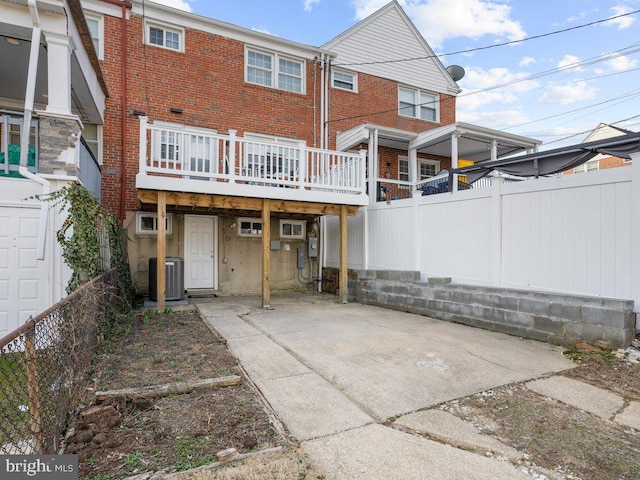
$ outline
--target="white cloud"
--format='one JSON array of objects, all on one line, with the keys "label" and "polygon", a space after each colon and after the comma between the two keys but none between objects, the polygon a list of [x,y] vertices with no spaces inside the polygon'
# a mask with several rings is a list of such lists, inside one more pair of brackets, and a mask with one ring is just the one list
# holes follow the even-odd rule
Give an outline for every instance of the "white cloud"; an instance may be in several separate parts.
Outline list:
[{"label": "white cloud", "polygon": [[[477,67],[468,67],[466,77],[459,83],[463,89],[463,93],[457,97],[456,105],[459,118],[472,123],[478,123],[492,127],[508,123],[504,119],[493,122],[491,114],[487,114],[480,110],[494,109],[502,107],[509,107],[510,117],[522,119],[522,113],[516,117],[515,113],[520,106],[523,94],[538,87],[538,83],[530,80],[521,80],[527,75],[520,72],[512,72],[505,68],[495,68],[487,70]],[[506,84],[506,86],[493,90],[491,88]],[[518,123],[515,119],[510,125]],[[486,118],[488,123],[482,123]]]},{"label": "white cloud", "polygon": [[[510,19],[511,7],[507,4],[486,0],[399,0],[404,9],[431,46],[436,49],[441,48],[444,41],[450,38],[465,37],[476,39],[486,35],[490,35],[511,40],[518,40],[524,38],[526,34],[520,22]],[[356,12],[356,18],[361,19],[388,3],[388,0],[351,0]]]},{"label": "white cloud", "polygon": [[[618,31],[631,27],[634,22],[634,17],[629,15],[624,17],[613,19],[603,24],[606,27],[616,27]],[[631,12],[633,8],[623,5],[616,6],[612,7],[611,6],[612,16],[617,16],[626,14]]]},{"label": "white cloud", "polygon": [[634,59],[630,59],[628,56],[622,55],[611,59],[604,62],[611,70],[618,72],[625,71],[633,68],[637,66],[638,60]]},{"label": "white cloud", "polygon": [[192,8],[187,0],[153,0],[157,3],[171,7],[189,12],[192,12]]},{"label": "white cloud", "polygon": [[308,12],[311,12],[314,6],[320,2],[320,0],[304,0],[304,10]]},{"label": "white cloud", "polygon": [[597,89],[594,87],[589,87],[586,81],[579,81],[575,82],[572,82],[561,85],[550,83],[546,92],[542,95],[537,103],[567,105],[579,101],[594,98],[596,95]]},{"label": "white cloud", "polygon": [[558,61],[557,68],[559,69],[575,71],[580,71],[583,69],[579,66],[575,66],[581,61],[579,57],[572,55],[565,55],[562,60]]},{"label": "white cloud", "polygon": [[576,15],[570,17],[565,21],[568,23],[572,23],[581,20],[585,18],[587,14],[587,12],[583,10]]},{"label": "white cloud", "polygon": [[536,60],[535,59],[531,57],[525,56],[520,60],[519,65],[521,67],[526,67],[536,62]]},{"label": "white cloud", "polygon": [[536,81],[530,80],[523,80],[528,74],[521,72],[512,72],[506,68],[497,67],[486,70],[479,67],[468,67],[466,70],[466,76],[460,83],[462,88],[470,90],[484,90],[506,84],[511,84],[501,88],[499,92],[512,92],[523,93],[537,88],[539,85]]},{"label": "white cloud", "polygon": [[530,119],[526,114],[518,110],[495,110],[497,111],[485,112],[459,112],[456,118],[460,121],[483,126],[490,128],[506,128],[528,122]]}]

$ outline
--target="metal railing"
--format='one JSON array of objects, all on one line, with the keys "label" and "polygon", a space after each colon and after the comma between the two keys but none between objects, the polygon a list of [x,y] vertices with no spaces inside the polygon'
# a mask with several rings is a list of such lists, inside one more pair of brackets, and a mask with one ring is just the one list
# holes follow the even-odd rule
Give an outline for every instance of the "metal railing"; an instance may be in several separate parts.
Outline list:
[{"label": "metal railing", "polygon": [[29,320],[23,325],[0,340],[0,455],[57,453],[61,434],[71,413],[78,405],[86,386],[87,374],[93,360],[98,336],[109,321],[109,304],[113,306],[118,295],[118,271],[114,269],[90,281],[44,312]]},{"label": "metal railing", "polygon": [[100,201],[101,199],[101,169],[98,163],[84,138],[81,137],[81,140],[79,148],[79,178],[83,186],[90,192]]},{"label": "metal railing", "polygon": [[305,143],[258,140],[237,136],[233,129],[226,135],[202,129],[148,123],[146,117],[140,117],[140,156],[139,173],[146,175],[214,181],[227,183],[313,190],[364,195],[366,191],[365,173],[366,169],[366,150],[355,153],[341,152],[307,147]]}]

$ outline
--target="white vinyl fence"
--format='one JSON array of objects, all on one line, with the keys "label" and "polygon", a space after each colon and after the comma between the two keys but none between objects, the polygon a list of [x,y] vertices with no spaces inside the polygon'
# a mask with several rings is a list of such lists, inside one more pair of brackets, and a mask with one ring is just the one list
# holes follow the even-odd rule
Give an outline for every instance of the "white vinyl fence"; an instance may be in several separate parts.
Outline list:
[{"label": "white vinyl fence", "polygon": [[[640,307],[640,171],[640,155],[636,155],[635,165],[630,167],[504,184],[498,179],[491,187],[373,204],[348,221],[349,269],[418,270],[422,277],[450,277],[457,283],[511,287],[635,300],[636,312]],[[339,227],[337,218],[330,217],[325,220],[325,267],[338,267]]]}]

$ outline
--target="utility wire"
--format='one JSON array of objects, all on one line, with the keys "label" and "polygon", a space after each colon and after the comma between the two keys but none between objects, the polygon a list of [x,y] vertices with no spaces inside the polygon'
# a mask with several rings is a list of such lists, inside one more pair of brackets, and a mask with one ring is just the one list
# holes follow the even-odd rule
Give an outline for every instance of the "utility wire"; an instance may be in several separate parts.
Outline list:
[{"label": "utility wire", "polygon": [[[526,81],[536,79],[556,73],[581,68],[622,56],[631,54],[640,51],[640,41],[626,47],[581,61],[537,73],[508,82],[483,89],[460,94],[457,98],[475,95],[502,88]],[[342,121],[355,119],[378,115],[398,111],[398,106],[390,109],[376,111],[358,115],[350,116],[329,120],[325,123],[336,123]],[[436,104],[438,100],[434,100],[414,105],[416,107],[427,106]],[[637,69],[623,71],[615,74],[620,74],[633,71]],[[527,123],[508,127],[513,128],[524,125]],[[528,123],[548,119],[547,118],[536,120]],[[594,76],[592,79],[599,78]],[[589,106],[582,108],[589,108]],[[614,101],[615,99],[609,100]]]},{"label": "utility wire", "polygon": [[[460,94],[459,97],[463,97],[486,92],[526,81],[533,80],[559,72],[568,71],[594,65],[594,64],[639,52],[640,50],[640,43],[636,43],[627,47],[584,60],[576,62],[533,74],[514,80],[483,89]],[[625,73],[632,70],[627,70],[623,72],[618,73]]]},{"label": "utility wire", "polygon": [[333,63],[337,66],[351,66],[381,64],[396,63],[449,56],[485,50],[520,43],[526,41],[547,37],[607,22],[620,18],[640,13],[640,9],[634,11],[595,21],[563,29],[528,37],[521,39],[479,47],[451,52],[424,56],[392,60],[386,60],[366,62],[342,63]]},{"label": "utility wire", "polygon": [[525,122],[507,127],[501,128],[501,130],[506,130],[528,125],[553,118],[555,118],[573,113],[598,106],[610,103],[616,101],[630,98],[634,98],[640,95],[640,89],[636,89],[619,96],[593,104],[583,107],[568,111],[553,115],[538,119]]},{"label": "utility wire", "polygon": [[[564,141],[577,136],[586,134],[591,133],[594,129],[590,129],[584,131],[575,133],[570,135],[566,135],[562,138],[561,138],[544,143],[547,145]],[[606,123],[610,126],[619,124],[640,117],[640,115],[633,115],[635,116],[628,117],[624,119],[613,122]],[[538,135],[541,136],[561,136],[554,134],[548,134],[546,135]],[[632,126],[638,124],[638,123],[627,125]]]}]

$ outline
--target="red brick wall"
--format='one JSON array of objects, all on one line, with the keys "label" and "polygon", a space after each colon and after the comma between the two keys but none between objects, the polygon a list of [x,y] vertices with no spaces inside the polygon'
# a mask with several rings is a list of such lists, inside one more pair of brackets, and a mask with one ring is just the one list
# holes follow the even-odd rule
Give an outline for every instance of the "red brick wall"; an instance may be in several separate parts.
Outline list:
[{"label": "red brick wall", "polygon": [[[214,129],[223,134],[234,128],[241,135],[248,131],[304,140],[312,146],[314,138],[314,63],[306,61],[306,94],[302,95],[244,82],[244,43],[215,35],[194,30],[185,30],[185,53],[143,44],[143,19],[133,13],[127,23],[127,105],[126,110],[125,211],[135,210],[137,206],[135,179],[138,168],[139,120],[131,114],[135,109],[146,113],[150,121],[167,121]],[[363,123],[372,123],[418,132],[455,122],[455,97],[440,94],[440,124],[398,116],[397,82],[359,73],[357,94],[330,88],[329,147],[335,148],[335,134]],[[106,103],[103,158],[103,202],[112,213],[119,213],[122,151],[121,104],[122,100],[121,33],[121,18],[104,16],[105,58],[102,65],[109,91]],[[319,68],[316,77],[317,106],[319,110],[321,76]],[[172,107],[183,109],[183,114],[170,113]],[[397,168],[397,154],[391,163]]]},{"label": "red brick wall", "polygon": [[[313,140],[313,62],[307,62],[307,94],[303,95],[250,84],[244,82],[244,43],[194,30],[185,30],[185,53],[143,44],[142,33],[142,18],[132,14],[128,24],[127,69],[127,108],[126,127],[127,145],[125,173],[126,177],[126,193],[125,210],[134,210],[137,204],[135,176],[138,170],[138,150],[139,120],[132,115],[133,110],[145,111],[151,121],[167,121],[208,128],[227,134],[229,129],[236,129],[241,135],[246,131],[306,140],[311,145]],[[121,159],[121,53],[120,18],[105,16],[105,58],[103,65],[110,95],[107,101],[104,135],[103,201],[109,210],[115,213],[119,210],[119,202]],[[172,107],[183,109],[183,114],[170,113]]]},{"label": "red brick wall", "polygon": [[335,148],[336,133],[347,130],[364,123],[378,124],[393,128],[416,132],[420,132],[450,124],[455,122],[455,108],[456,98],[449,95],[440,94],[440,122],[433,122],[415,119],[398,115],[398,82],[391,80],[358,73],[358,93],[351,92],[334,88],[329,88],[329,133],[330,143],[329,148]]}]

